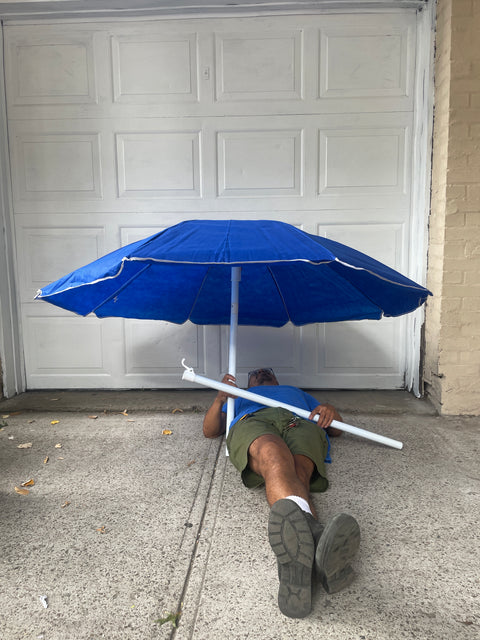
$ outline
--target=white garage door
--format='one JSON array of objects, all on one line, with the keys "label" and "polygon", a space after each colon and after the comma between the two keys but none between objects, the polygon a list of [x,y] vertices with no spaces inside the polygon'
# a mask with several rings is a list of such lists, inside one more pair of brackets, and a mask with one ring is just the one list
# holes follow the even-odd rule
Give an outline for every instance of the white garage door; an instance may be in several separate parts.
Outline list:
[{"label": "white garage door", "polygon": [[[227,330],[223,327],[177,326],[159,322],[76,317],[32,298],[39,287],[111,250],[188,218],[278,219],[356,247],[408,275],[412,227],[412,173],[416,28],[416,12],[407,10],[398,13],[107,22],[12,24],[5,27],[7,92],[15,225],[27,388],[114,388],[181,387],[182,357],[200,373],[217,379],[226,368]],[[380,322],[354,322],[281,329],[240,328],[238,368],[242,374],[255,366],[273,365],[284,382],[314,388],[395,388],[403,385],[410,331],[405,319],[385,319]]]}]

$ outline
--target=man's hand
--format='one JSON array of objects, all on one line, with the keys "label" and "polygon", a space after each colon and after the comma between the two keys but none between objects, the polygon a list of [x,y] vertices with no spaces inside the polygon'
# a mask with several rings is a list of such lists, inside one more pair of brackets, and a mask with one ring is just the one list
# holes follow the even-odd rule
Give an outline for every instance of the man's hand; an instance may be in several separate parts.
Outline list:
[{"label": "man's hand", "polygon": [[321,428],[326,429],[329,435],[336,436],[341,435],[341,431],[330,426],[333,420],[342,421],[341,416],[333,406],[329,404],[323,404],[317,406],[311,413],[309,417],[310,420],[314,420],[314,416],[319,415],[318,424]]},{"label": "man's hand", "polygon": [[[237,388],[236,379],[233,375],[226,373],[223,378],[221,382],[232,386]],[[227,393],[223,391],[218,391],[217,399],[222,402],[222,406],[229,398],[235,398],[236,396]]]},{"label": "man's hand", "polygon": [[[236,397],[224,391],[218,391],[217,395],[214,400],[211,406],[206,413],[203,424],[203,432],[205,437],[212,438],[217,437],[225,433],[226,429],[226,415],[222,410],[224,404],[228,399],[230,397]],[[223,383],[236,387],[236,381],[235,377],[229,374],[225,374],[222,380]]]}]

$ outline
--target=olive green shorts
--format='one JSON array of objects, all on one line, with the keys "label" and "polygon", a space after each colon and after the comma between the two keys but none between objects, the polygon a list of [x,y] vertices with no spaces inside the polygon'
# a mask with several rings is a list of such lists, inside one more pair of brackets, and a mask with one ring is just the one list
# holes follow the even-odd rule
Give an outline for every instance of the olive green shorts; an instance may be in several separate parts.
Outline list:
[{"label": "olive green shorts", "polygon": [[324,492],[328,487],[328,481],[326,477],[325,460],[328,449],[328,444],[325,431],[312,421],[298,418],[295,426],[288,426],[294,414],[284,408],[265,408],[248,415],[233,425],[227,437],[227,444],[230,460],[240,472],[244,485],[249,488],[259,487],[264,482],[263,478],[251,470],[248,464],[248,451],[252,442],[260,436],[268,434],[278,435],[284,440],[293,455],[301,454],[311,459],[315,464],[310,483],[310,491],[315,492]]}]

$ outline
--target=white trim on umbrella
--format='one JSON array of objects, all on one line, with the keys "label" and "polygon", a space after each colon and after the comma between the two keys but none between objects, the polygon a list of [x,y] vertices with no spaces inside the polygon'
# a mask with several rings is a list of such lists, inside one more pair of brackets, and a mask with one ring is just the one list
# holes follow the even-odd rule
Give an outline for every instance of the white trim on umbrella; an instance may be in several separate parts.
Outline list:
[{"label": "white trim on umbrella", "polygon": [[[408,289],[415,290],[424,291],[424,287],[415,283],[411,284],[403,283],[390,279],[363,267],[358,267],[337,259],[316,261],[301,259],[253,261],[243,261],[238,263],[220,262],[203,262],[177,261],[149,258],[135,258],[123,257],[120,267],[116,274],[97,279],[91,282],[72,285],[65,288],[46,295],[51,297],[80,287],[94,285],[104,281],[115,279],[120,275],[124,268],[125,262],[144,262],[164,264],[176,264],[205,266],[222,265],[235,267],[235,266],[255,264],[277,264],[295,262],[303,262],[316,265],[327,264],[336,262],[348,268],[359,271],[364,271],[379,279],[394,285]],[[43,296],[43,290],[38,288],[34,299],[41,299]],[[133,280],[141,271],[132,276]]]}]

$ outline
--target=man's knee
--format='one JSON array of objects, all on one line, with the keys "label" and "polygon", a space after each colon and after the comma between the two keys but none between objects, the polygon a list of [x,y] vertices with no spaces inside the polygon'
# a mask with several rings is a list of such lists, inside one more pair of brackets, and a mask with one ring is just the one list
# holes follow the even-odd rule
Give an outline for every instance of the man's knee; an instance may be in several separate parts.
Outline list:
[{"label": "man's knee", "polygon": [[286,465],[294,467],[293,456],[288,447],[280,436],[272,434],[266,434],[255,439],[251,444],[248,451],[250,468],[263,477],[269,472],[273,472],[278,469],[282,469]]}]

